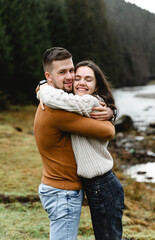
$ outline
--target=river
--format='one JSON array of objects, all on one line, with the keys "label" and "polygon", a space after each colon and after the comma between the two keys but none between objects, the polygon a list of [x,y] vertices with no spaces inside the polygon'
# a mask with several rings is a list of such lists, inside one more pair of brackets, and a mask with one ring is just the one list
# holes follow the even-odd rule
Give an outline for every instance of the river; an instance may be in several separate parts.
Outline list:
[{"label": "river", "polygon": [[149,85],[147,86],[129,87],[117,89],[116,88],[113,92],[117,107],[118,107],[118,117],[124,114],[129,116],[133,119],[135,127],[139,129],[140,130],[145,130],[149,123],[154,122],[155,122],[155,85]]},{"label": "river", "polygon": [[137,180],[135,181],[142,182],[150,182],[155,183],[155,162],[147,162],[149,163],[142,164],[138,164],[131,166],[127,167],[127,168],[124,172],[125,174],[130,176],[135,179]]},{"label": "river", "polygon": [[[155,122],[155,85],[149,85],[147,86],[129,87],[117,89],[116,88],[113,92],[116,103],[116,105],[118,109],[118,119],[122,114],[128,115],[133,119],[134,125],[139,131],[143,131],[148,127],[151,122]],[[125,169],[125,174],[129,175],[137,181],[142,182],[150,182],[155,183],[155,162],[149,162],[151,163],[141,164],[137,164],[132,166],[128,166],[126,170]]]}]

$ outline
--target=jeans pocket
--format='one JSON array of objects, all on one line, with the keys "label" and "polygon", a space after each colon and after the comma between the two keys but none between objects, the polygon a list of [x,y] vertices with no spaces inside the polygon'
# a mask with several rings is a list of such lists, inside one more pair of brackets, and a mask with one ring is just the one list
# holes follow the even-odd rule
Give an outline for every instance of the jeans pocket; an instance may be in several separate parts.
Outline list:
[{"label": "jeans pocket", "polygon": [[69,197],[78,198],[79,197],[81,193],[80,190],[71,190],[67,192],[67,194]]},{"label": "jeans pocket", "polygon": [[80,212],[81,214],[81,209],[83,198],[83,190],[76,190],[72,191],[68,191],[67,196],[68,207],[69,211],[73,218],[79,218]]},{"label": "jeans pocket", "polygon": [[41,184],[39,187],[39,195],[42,205],[44,209],[48,214],[49,218],[52,220],[56,218],[57,216],[57,211],[58,199],[58,195],[52,191],[53,189],[52,187],[45,185]]},{"label": "jeans pocket", "polygon": [[123,188],[121,184],[115,175],[110,175],[109,180],[103,181],[105,180],[101,178],[97,183],[95,181],[94,184],[85,185],[85,190],[87,195],[88,201],[90,206],[97,209],[102,209],[103,213],[106,206],[112,205],[110,206],[113,206],[118,205],[123,208],[124,206],[124,192]]}]

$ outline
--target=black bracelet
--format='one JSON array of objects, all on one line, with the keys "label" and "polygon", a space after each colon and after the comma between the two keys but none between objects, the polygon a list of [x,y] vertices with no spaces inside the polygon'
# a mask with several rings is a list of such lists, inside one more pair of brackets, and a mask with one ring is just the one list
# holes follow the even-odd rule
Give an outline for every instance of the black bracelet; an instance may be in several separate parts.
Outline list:
[{"label": "black bracelet", "polygon": [[117,109],[114,109],[113,112],[113,117],[116,118],[117,116]]}]

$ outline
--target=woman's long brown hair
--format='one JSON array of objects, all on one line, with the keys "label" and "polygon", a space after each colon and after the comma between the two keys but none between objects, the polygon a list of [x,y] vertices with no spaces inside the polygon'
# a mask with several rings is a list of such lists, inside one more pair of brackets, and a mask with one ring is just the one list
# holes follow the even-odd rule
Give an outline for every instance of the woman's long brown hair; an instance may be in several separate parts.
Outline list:
[{"label": "woman's long brown hair", "polygon": [[75,67],[75,72],[79,67],[86,66],[91,68],[94,72],[96,80],[96,90],[93,95],[97,95],[101,97],[107,105],[107,106],[111,108],[112,110],[117,109],[115,105],[115,101],[111,90],[110,85],[104,73],[103,72],[93,61],[89,60],[85,60],[78,63]]}]

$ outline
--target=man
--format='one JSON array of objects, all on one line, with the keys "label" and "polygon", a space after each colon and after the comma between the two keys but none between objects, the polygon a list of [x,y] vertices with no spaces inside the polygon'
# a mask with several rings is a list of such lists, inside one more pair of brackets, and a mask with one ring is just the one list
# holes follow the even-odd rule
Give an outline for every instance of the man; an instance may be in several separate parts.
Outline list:
[{"label": "man", "polygon": [[[101,139],[112,139],[114,135],[114,127],[109,121],[99,121],[97,122],[93,119],[84,117],[74,113],[65,112],[65,111],[51,109],[45,106],[45,111],[42,110],[39,104],[36,114],[34,124],[34,132],[37,146],[42,158],[43,164],[43,175],[42,182],[39,187],[39,193],[42,204],[44,208],[48,213],[50,220],[50,239],[53,240],[76,240],[77,236],[79,222],[83,197],[82,187],[79,179],[77,175],[77,168],[72,148],[70,134],[73,133],[85,136]],[[44,55],[43,61],[43,65],[45,73],[45,76],[49,84],[56,88],[62,89],[67,92],[72,92],[72,85],[74,78],[74,67],[71,54],[65,49],[56,47],[47,50]]]}]

